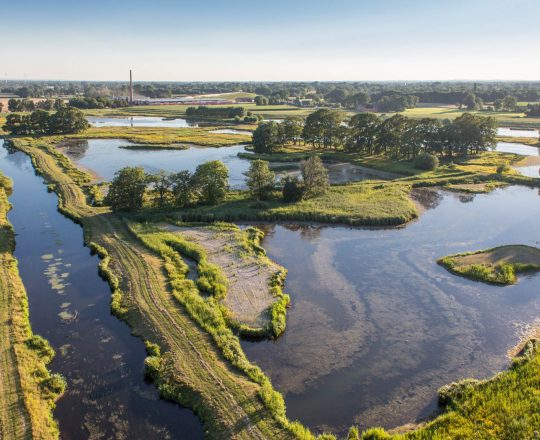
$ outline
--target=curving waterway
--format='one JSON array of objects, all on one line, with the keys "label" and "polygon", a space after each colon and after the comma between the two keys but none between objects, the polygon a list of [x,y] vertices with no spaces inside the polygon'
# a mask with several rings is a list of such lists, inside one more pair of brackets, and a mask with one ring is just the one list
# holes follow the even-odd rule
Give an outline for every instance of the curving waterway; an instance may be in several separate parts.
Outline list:
[{"label": "curving waterway", "polygon": [[284,393],[289,417],[301,421],[317,431],[329,430],[343,433],[353,422],[364,427],[381,425],[389,429],[428,416],[436,410],[436,390],[444,384],[467,377],[486,378],[508,367],[507,352],[540,317],[540,275],[522,277],[517,285],[502,287],[483,284],[455,276],[436,264],[436,259],[449,254],[482,249],[505,244],[540,245],[540,198],[537,189],[513,186],[485,195],[459,195],[455,193],[432,193],[428,210],[417,221],[399,229],[367,229],[297,225],[263,225],[267,232],[263,245],[271,258],[288,269],[285,290],[291,294],[292,306],[288,313],[286,333],[275,342],[242,342],[247,355],[270,376],[276,388]]},{"label": "curving waterway", "polygon": [[67,392],[59,401],[53,415],[58,420],[63,440],[102,439],[203,439],[201,422],[191,411],[160,399],[154,385],[145,383],[143,374],[144,346],[141,340],[132,336],[128,327],[109,313],[110,290],[108,284],[99,278],[97,270],[98,257],[90,255],[88,248],[84,247],[82,229],[57,211],[57,196],[48,192],[42,178],[35,175],[30,159],[22,152],[8,153],[0,139],[0,170],[14,181],[14,191],[10,199],[14,209],[8,214],[17,234],[15,256],[18,260],[20,273],[28,294],[31,324],[34,331],[50,341],[57,354],[50,368],[66,377],[68,384]]}]

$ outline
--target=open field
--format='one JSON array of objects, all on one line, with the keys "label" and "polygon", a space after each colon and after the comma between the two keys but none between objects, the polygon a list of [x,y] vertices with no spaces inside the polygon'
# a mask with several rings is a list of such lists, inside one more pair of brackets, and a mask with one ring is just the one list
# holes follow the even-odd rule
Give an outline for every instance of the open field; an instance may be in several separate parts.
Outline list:
[{"label": "open field", "polygon": [[540,249],[533,247],[521,245],[508,245],[486,250],[447,256],[442,258],[437,262],[452,272],[471,279],[497,284],[512,284],[517,282],[517,274],[522,273],[540,271]]},{"label": "open field", "polygon": [[[433,106],[431,107],[420,107],[404,110],[406,111],[399,113],[405,116],[413,118],[426,118],[449,119],[454,119],[467,112],[484,116],[492,116],[503,126],[510,126],[517,127],[521,126],[528,127],[540,127],[540,117],[526,117],[525,113],[515,112],[501,112],[475,111],[471,111],[464,109],[460,109],[454,106]],[[387,113],[385,114],[391,116],[393,113]]]},{"label": "open field", "polygon": [[102,127],[98,128],[92,127],[86,131],[81,135],[71,135],[70,138],[103,139],[125,139],[135,143],[155,145],[192,144],[210,147],[217,147],[251,142],[251,135],[214,133],[210,132],[215,128],[160,128],[138,127]]},{"label": "open field", "polygon": [[55,400],[62,394],[65,384],[62,378],[50,374],[46,366],[52,359],[54,352],[45,339],[33,334],[29,322],[27,296],[18,272],[17,263],[12,254],[15,243],[14,232],[7,218],[7,213],[10,207],[7,196],[10,190],[9,181],[0,174],[0,439],[57,439],[59,435],[58,428],[52,416]]}]

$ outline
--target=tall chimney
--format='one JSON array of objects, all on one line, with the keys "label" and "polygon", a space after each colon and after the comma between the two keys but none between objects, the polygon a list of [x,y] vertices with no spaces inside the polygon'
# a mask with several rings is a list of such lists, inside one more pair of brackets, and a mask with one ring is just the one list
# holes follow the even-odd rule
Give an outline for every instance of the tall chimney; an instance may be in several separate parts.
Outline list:
[{"label": "tall chimney", "polygon": [[129,102],[132,106],[133,102],[133,88],[132,75],[132,71],[130,68],[130,77],[129,94]]}]

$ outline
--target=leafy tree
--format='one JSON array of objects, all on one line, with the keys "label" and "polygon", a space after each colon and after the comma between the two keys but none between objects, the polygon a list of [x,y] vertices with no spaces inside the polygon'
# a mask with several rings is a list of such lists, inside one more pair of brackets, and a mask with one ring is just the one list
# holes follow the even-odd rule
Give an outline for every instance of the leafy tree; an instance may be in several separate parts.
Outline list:
[{"label": "leafy tree", "polygon": [[282,197],[285,202],[295,202],[301,200],[303,196],[304,188],[303,183],[296,177],[287,176],[283,180]]},{"label": "leafy tree", "polygon": [[193,196],[194,188],[193,175],[189,171],[186,170],[170,175],[172,196],[173,196],[175,205],[179,207],[183,207],[191,203]]},{"label": "leafy tree", "polygon": [[423,153],[415,158],[414,164],[415,168],[423,170],[432,171],[436,169],[439,165],[439,160],[435,155],[427,153]]},{"label": "leafy tree", "polygon": [[358,428],[356,426],[352,426],[349,430],[347,438],[347,440],[360,440],[360,436]]},{"label": "leafy tree", "polygon": [[269,101],[269,99],[265,96],[261,95],[257,95],[254,99],[254,101],[257,106],[261,106],[268,105]]},{"label": "leafy tree", "polygon": [[78,133],[87,129],[89,125],[83,113],[78,109],[69,107],[59,108],[59,110],[51,115],[49,125],[51,134],[69,134]]},{"label": "leafy tree", "polygon": [[253,131],[252,142],[255,152],[260,153],[272,153],[278,150],[283,144],[283,135],[282,129],[279,124],[273,121],[261,122],[255,130]]},{"label": "leafy tree", "polygon": [[159,208],[164,207],[168,201],[172,184],[170,174],[163,170],[161,170],[156,173],[147,175],[147,183],[153,184],[152,185],[151,193],[155,196],[156,203]]},{"label": "leafy tree", "polygon": [[304,122],[302,118],[298,117],[289,117],[291,116],[285,118],[280,127],[282,128],[284,137],[286,142],[292,142],[296,145],[302,137]]},{"label": "leafy tree", "polygon": [[345,118],[345,114],[341,111],[328,109],[319,109],[308,116],[304,125],[303,134],[304,141],[311,143],[313,146],[322,147],[338,146],[342,141],[342,124]]},{"label": "leafy tree", "polygon": [[199,195],[199,200],[203,203],[212,205],[223,201],[227,193],[228,187],[228,169],[221,161],[216,160],[201,164],[196,169],[193,179],[195,188]]},{"label": "leafy tree", "polygon": [[275,173],[269,169],[269,162],[262,160],[255,160],[251,162],[249,170],[244,174],[247,178],[247,185],[253,197],[259,200],[267,200],[271,195],[275,181]]},{"label": "leafy tree", "polygon": [[308,159],[301,162],[301,171],[304,187],[303,197],[310,198],[322,194],[328,190],[329,184],[328,172],[324,166],[321,160],[318,156],[313,155]]},{"label": "leafy tree", "polygon": [[462,103],[467,109],[472,111],[475,110],[481,110],[483,106],[483,100],[474,93],[472,92],[468,92],[464,97],[462,101]]},{"label": "leafy tree", "polygon": [[516,97],[511,95],[508,95],[503,98],[502,102],[502,106],[505,110],[509,111],[513,111],[516,109],[517,105],[518,102]]},{"label": "leafy tree", "polygon": [[373,154],[376,148],[379,134],[379,130],[381,122],[380,118],[375,113],[358,113],[352,117],[349,123],[349,134],[346,146],[347,150],[357,152],[364,152],[368,154]]},{"label": "leafy tree", "polygon": [[104,201],[110,205],[113,211],[135,211],[142,208],[147,181],[147,177],[142,167],[124,167],[114,174],[115,176],[110,185],[109,191]]}]

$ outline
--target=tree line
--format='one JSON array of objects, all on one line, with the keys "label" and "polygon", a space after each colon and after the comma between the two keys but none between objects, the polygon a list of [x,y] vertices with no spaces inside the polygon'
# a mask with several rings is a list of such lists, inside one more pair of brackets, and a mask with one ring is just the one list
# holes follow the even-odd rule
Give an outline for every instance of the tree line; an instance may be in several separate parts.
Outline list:
[{"label": "tree line", "polygon": [[69,99],[68,106],[69,106],[81,109],[92,109],[115,108],[127,107],[130,105],[127,98],[111,98],[99,96],[97,97],[76,97]]},{"label": "tree line", "polygon": [[[146,173],[142,167],[125,167],[116,172],[110,184],[108,193],[104,200],[115,211],[139,211],[146,203],[159,208],[182,208],[203,205],[215,205],[223,202],[229,189],[228,182],[229,174],[227,166],[218,160],[204,163],[198,166],[194,173],[184,170],[174,173],[169,173],[162,170],[156,173]],[[275,197],[276,191],[281,190],[282,197],[285,202],[293,202],[323,194],[329,187],[328,173],[318,155],[301,162],[301,179],[297,177],[288,177],[277,183],[275,173],[270,169],[268,161],[256,160],[251,162],[249,170],[245,174],[250,196],[257,200],[268,200]]]},{"label": "tree line", "polygon": [[84,115],[80,110],[70,107],[62,107],[53,113],[43,110],[36,110],[29,114],[11,113],[7,115],[5,124],[2,128],[9,133],[15,135],[36,135],[67,134],[78,133],[87,129],[89,125]]},{"label": "tree line", "polygon": [[320,109],[308,116],[305,121],[299,118],[287,118],[281,125],[274,122],[262,122],[253,133],[253,146],[256,153],[274,153],[287,144],[301,142],[311,144],[314,149],[323,148],[333,148],[351,152],[373,155],[382,155],[397,159],[412,159],[422,153],[451,157],[456,155],[477,154],[495,145],[497,124],[495,119],[466,113],[452,121],[431,118],[413,119],[398,114],[385,119],[373,113],[358,113],[347,121],[345,113],[338,110]]}]

